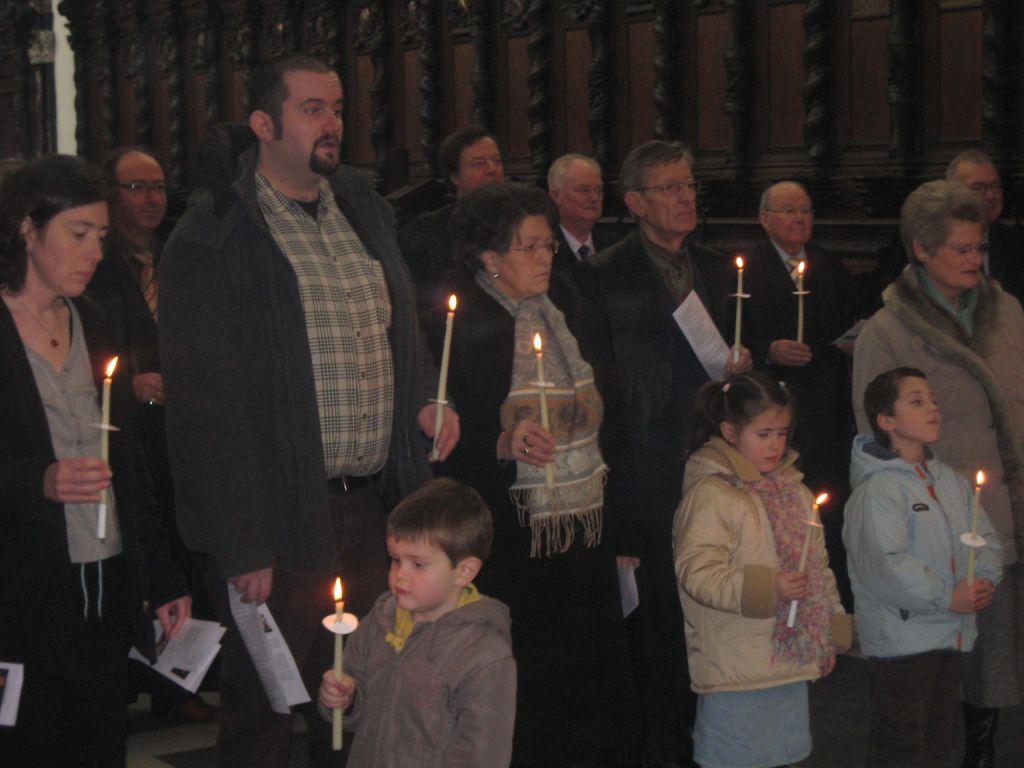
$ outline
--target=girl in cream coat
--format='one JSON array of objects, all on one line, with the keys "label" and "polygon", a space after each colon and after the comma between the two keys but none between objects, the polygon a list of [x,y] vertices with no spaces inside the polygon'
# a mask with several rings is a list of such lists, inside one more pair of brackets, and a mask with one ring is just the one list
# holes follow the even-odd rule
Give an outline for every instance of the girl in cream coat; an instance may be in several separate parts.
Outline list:
[{"label": "girl in cream coat", "polygon": [[[806,570],[797,571],[813,499],[795,465],[797,454],[787,448],[793,407],[786,389],[756,371],[705,385],[697,397],[698,421],[702,425],[695,437],[704,443],[687,461],[683,498],[674,523],[674,545],[677,582],[683,609],[690,672],[694,690],[699,694],[694,756],[704,768],[735,766],[775,766],[804,760],[811,750],[806,682],[827,675],[835,665],[835,652],[849,647],[853,628],[841,605],[820,528],[812,527]],[[795,627],[786,626],[792,600],[799,600]]]}]

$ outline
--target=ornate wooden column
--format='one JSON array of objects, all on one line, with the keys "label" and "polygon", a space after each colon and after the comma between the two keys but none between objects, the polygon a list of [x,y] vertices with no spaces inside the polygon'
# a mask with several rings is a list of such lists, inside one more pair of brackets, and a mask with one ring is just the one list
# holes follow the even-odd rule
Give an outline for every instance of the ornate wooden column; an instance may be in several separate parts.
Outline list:
[{"label": "ornate wooden column", "polygon": [[915,143],[916,122],[915,117],[916,96],[915,37],[915,20],[917,4],[914,0],[891,0],[888,40],[889,66],[889,80],[887,100],[891,111],[891,130],[889,150],[890,157],[897,159],[906,159],[910,157]]},{"label": "ornate wooden column", "polygon": [[729,17],[729,33],[727,45],[724,52],[725,72],[725,88],[723,109],[732,124],[732,141],[731,154],[735,162],[742,163],[749,159],[751,134],[751,55],[749,37],[749,9],[747,0],[727,0],[724,4]]},{"label": "ornate wooden column", "polygon": [[151,130],[155,147],[165,146],[165,161],[167,178],[173,188],[181,185],[183,177],[182,160],[183,156],[182,135],[183,115],[182,82],[182,68],[179,53],[178,36],[173,9],[167,0],[151,0],[144,8],[148,31],[147,40],[152,59],[149,77],[149,87],[160,94],[160,102],[152,102],[152,125]]},{"label": "ornate wooden column", "polygon": [[613,140],[615,79],[611,21],[612,17],[611,0],[562,0],[562,13],[573,22],[586,24],[591,46],[592,55],[588,73],[588,92],[589,106],[588,127],[593,149],[593,155],[606,172],[611,172],[615,165]]},{"label": "ornate wooden column", "polygon": [[831,14],[834,3],[827,0],[808,0],[804,14],[804,26],[805,44],[803,58],[805,73],[803,91],[805,113],[803,128],[804,139],[810,159],[820,167],[830,159],[832,151],[832,109]]},{"label": "ornate wooden column", "polygon": [[[546,0],[530,0],[525,15],[526,27],[530,30],[527,48],[529,63],[527,82],[530,94],[528,113],[530,124],[529,144],[531,153],[531,168],[541,178],[545,178],[552,160],[550,150],[551,121],[550,84],[551,59],[550,52],[550,3]],[[518,12],[523,13],[520,2]]]},{"label": "ornate wooden column", "polygon": [[654,136],[661,139],[676,139],[681,137],[681,76],[679,22],[679,0],[657,0],[655,4],[655,12],[653,24],[657,48],[654,59],[655,76],[653,93],[655,109]]},{"label": "ornate wooden column", "polygon": [[493,102],[495,89],[492,61],[493,41],[490,33],[491,11],[491,3],[487,0],[458,0],[468,7],[470,33],[474,46],[474,65],[471,77],[471,83],[474,96],[473,109],[473,122],[493,132],[495,131]]},{"label": "ornate wooden column", "polygon": [[380,189],[385,181],[387,166],[387,142],[391,134],[391,120],[388,105],[390,93],[389,63],[387,59],[388,26],[386,13],[381,0],[363,0],[359,9],[356,32],[355,45],[358,52],[370,55],[374,71],[370,93],[371,97],[371,140],[375,154],[375,183]]},{"label": "ornate wooden column", "polygon": [[440,116],[438,111],[440,66],[440,11],[439,0],[410,0],[407,6],[410,14],[415,14],[416,33],[419,41],[419,58],[422,74],[418,84],[422,101],[419,115],[421,126],[421,144],[425,165],[431,176],[438,176],[438,151],[440,140]]},{"label": "ornate wooden column", "polygon": [[106,16],[108,5],[107,0],[63,0],[58,8],[68,21],[69,41],[75,60],[75,109],[77,117],[76,138],[77,154],[98,160],[110,149],[108,137],[113,136],[113,123],[111,105],[113,100],[112,71],[110,56],[110,38],[107,31]]},{"label": "ornate wooden column", "polygon": [[990,0],[985,4],[983,29],[982,106],[983,134],[986,143],[990,145],[998,156],[1012,153],[1018,115],[1013,113],[1015,84],[1013,80],[1014,50],[1014,20],[1010,2],[1019,5],[1019,0]]}]

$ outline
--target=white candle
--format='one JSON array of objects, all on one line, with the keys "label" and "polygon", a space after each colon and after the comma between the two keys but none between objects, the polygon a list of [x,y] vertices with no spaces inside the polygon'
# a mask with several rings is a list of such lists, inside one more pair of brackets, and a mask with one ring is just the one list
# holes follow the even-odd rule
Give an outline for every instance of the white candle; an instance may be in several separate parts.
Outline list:
[{"label": "white candle", "polygon": [[[971,515],[971,534],[972,538],[977,536],[977,531],[980,513],[980,507],[979,503],[982,487],[985,482],[985,475],[983,471],[979,470],[976,475],[976,484],[972,502]],[[968,562],[966,579],[969,586],[973,585],[974,581],[976,561],[976,547],[970,547],[968,553]]]},{"label": "white candle", "polygon": [[806,261],[802,260],[798,263],[797,272],[798,317],[797,338],[798,343],[803,343],[804,333],[804,275],[806,268]]},{"label": "white candle", "polygon": [[[534,347],[536,351],[537,377],[539,389],[539,395],[541,418],[541,424],[546,430],[550,430],[546,396],[546,392],[544,376],[542,344],[542,340],[539,333],[535,333],[534,340]],[[546,487],[551,490],[554,485],[552,464],[548,463],[545,467],[546,479]]]},{"label": "white candle", "polygon": [[[332,719],[332,748],[336,751],[342,750],[343,744],[343,707],[333,708]],[[343,671],[343,636],[340,632],[335,634],[334,672],[336,679],[340,681]],[[342,600],[342,587],[340,578],[336,578],[334,588],[335,612],[335,622],[337,626],[343,622],[344,604]]]},{"label": "white candle", "polygon": [[737,281],[736,302],[734,348],[737,359],[740,351],[741,345],[742,310],[743,292],[743,283],[744,261],[743,256],[737,256],[735,261],[738,271]]},{"label": "white candle", "polygon": [[[822,493],[815,500],[813,504],[809,515],[806,521],[806,530],[799,565],[797,571],[802,573],[805,569],[809,551],[810,539],[814,528],[821,526],[817,521],[818,512],[820,505],[826,502],[828,498],[828,493]],[[797,610],[799,600],[795,599],[791,601],[787,622],[787,626],[791,628],[795,627]]]},{"label": "white candle", "polygon": [[[109,447],[110,407],[112,378],[118,362],[118,357],[116,356],[109,361],[106,369],[102,389],[102,400],[100,438],[100,458],[105,463],[109,461]],[[108,489],[101,490],[101,498],[98,506],[97,517],[97,538],[104,541],[107,536],[107,511]]]},{"label": "white candle", "polygon": [[449,310],[447,315],[439,376],[434,426],[433,444],[430,458],[433,462],[439,459],[439,453],[437,446],[437,442],[442,425],[446,398],[446,390],[450,356],[450,352],[454,315],[457,304],[456,296],[452,294],[448,300]]}]

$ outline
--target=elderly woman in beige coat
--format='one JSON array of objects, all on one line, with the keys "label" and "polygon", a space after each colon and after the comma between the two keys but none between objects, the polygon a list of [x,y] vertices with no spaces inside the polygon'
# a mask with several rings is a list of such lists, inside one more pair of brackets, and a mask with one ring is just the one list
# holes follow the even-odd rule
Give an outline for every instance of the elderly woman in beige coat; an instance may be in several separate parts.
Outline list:
[{"label": "elderly woman in beige coat", "polygon": [[910,263],[900,276],[882,292],[885,306],[866,323],[856,343],[854,357],[854,408],[860,433],[870,433],[863,406],[863,390],[876,375],[897,366],[913,366],[925,372],[943,411],[942,439],[932,447],[938,456],[972,481],[978,468],[988,476],[980,497],[1001,541],[1005,574],[992,605],[978,615],[979,640],[973,653],[965,656],[964,689],[967,750],[964,766],[991,766],[998,708],[1021,704],[1024,691],[1024,640],[1021,636],[1024,606],[1024,563],[1019,562],[1024,544],[1024,315],[1020,303],[985,273],[985,202],[960,184],[937,181],[922,185],[908,197],[901,211],[901,235]]}]

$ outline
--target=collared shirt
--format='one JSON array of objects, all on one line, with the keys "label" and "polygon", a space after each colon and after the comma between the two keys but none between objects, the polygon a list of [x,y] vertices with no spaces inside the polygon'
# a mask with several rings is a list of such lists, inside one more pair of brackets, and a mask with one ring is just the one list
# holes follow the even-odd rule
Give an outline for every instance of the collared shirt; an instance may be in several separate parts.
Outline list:
[{"label": "collared shirt", "polygon": [[784,266],[795,283],[796,281],[794,262],[807,261],[806,249],[802,246],[799,252],[794,257],[789,254],[770,238],[769,239],[772,245],[782,260]]},{"label": "collared shirt", "polygon": [[961,293],[959,306],[955,307],[948,299],[939,292],[925,271],[918,266],[916,270],[919,282],[927,295],[941,307],[953,316],[956,321],[964,328],[969,335],[973,335],[973,317],[977,302],[977,289],[972,288]]},{"label": "collared shirt", "polygon": [[592,232],[589,232],[586,240],[582,241],[579,240],[563,226],[560,223],[559,227],[572,253],[573,258],[577,261],[584,261],[580,257],[579,250],[581,246],[586,245],[589,249],[588,259],[596,253]]},{"label": "collared shirt", "polygon": [[[97,427],[102,417],[80,318],[74,306],[68,301],[71,317],[71,347],[60,370],[55,370],[49,361],[26,346],[28,359],[45,411],[55,457],[59,460],[81,457],[100,457],[100,431]],[[107,490],[107,537],[103,540],[96,538],[98,505],[94,503],[64,503],[69,559],[74,563],[86,563],[106,559],[121,553],[122,546],[113,487]]]},{"label": "collared shirt", "polygon": [[651,241],[641,229],[640,236],[646,252],[654,266],[665,282],[667,288],[678,304],[682,302],[693,288],[694,284],[692,268],[685,243],[679,252],[673,253]]},{"label": "collared shirt", "polygon": [[333,191],[325,178],[320,181],[318,214],[314,221],[297,202],[279,193],[261,173],[256,174],[257,200],[271,234],[291,264],[297,277],[309,341],[320,421],[324,457],[328,478],[344,475],[366,476],[379,471],[386,462],[393,418],[394,380],[392,353],[388,335],[391,321],[391,304],[382,264],[370,255],[335,202]]}]

